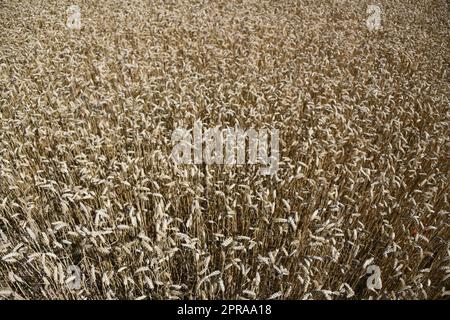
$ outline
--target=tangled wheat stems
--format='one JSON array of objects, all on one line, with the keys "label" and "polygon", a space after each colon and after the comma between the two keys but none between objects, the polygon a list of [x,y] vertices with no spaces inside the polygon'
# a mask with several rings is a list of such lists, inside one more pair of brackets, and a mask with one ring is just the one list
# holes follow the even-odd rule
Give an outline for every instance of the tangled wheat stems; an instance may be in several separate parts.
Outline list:
[{"label": "tangled wheat stems", "polygon": [[[449,78],[449,7],[445,0],[379,1],[382,11],[382,30],[368,32],[365,21],[368,1],[243,1],[77,1],[81,14],[81,30],[66,28],[68,1],[4,1],[0,2],[0,298],[4,299],[379,299],[443,299],[449,296]],[[171,159],[171,134],[176,127],[190,128],[198,118],[210,127],[277,128],[280,132],[280,166],[276,176],[259,176],[257,166],[175,165]],[[366,285],[368,264],[380,267],[383,288],[370,291]],[[72,265],[80,268],[81,287],[73,290],[67,270]]]}]

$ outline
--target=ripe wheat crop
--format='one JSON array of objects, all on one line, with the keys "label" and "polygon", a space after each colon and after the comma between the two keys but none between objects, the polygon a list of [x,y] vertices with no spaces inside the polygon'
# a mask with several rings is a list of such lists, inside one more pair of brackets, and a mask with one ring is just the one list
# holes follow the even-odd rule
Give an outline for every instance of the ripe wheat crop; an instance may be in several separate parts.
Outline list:
[{"label": "ripe wheat crop", "polygon": [[[450,295],[449,164],[450,131],[449,84],[450,49],[449,2],[442,0],[380,0],[381,30],[370,31],[366,25],[368,1],[264,0],[65,1],[5,0],[0,1],[0,299],[446,299]],[[208,127],[275,128],[279,133],[279,165],[275,175],[260,175],[256,164],[178,164],[171,160],[172,134],[176,128],[191,129],[198,119]],[[78,5],[81,24],[67,24],[69,6]],[[379,270],[380,283],[373,288],[368,270]]]}]

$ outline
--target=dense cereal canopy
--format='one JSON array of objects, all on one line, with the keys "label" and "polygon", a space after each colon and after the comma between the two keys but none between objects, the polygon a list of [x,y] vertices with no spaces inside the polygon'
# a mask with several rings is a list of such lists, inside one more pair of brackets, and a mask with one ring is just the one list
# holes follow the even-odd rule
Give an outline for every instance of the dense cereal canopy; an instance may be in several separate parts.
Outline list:
[{"label": "dense cereal canopy", "polygon": [[[153,1],[78,1],[81,29],[67,27],[69,1],[0,1],[0,298],[90,299],[94,298],[151,299],[267,299],[381,299],[438,299],[450,295],[449,198],[449,4],[446,0],[380,1],[382,29],[370,32],[366,23],[368,1],[349,0]],[[258,174],[259,165],[175,164],[171,158],[173,130],[180,127],[190,129],[198,119],[207,127],[278,128],[280,137],[280,168],[272,177]],[[369,290],[367,266],[376,265],[381,271],[382,288]],[[82,283],[74,289],[68,269],[78,268]]]}]

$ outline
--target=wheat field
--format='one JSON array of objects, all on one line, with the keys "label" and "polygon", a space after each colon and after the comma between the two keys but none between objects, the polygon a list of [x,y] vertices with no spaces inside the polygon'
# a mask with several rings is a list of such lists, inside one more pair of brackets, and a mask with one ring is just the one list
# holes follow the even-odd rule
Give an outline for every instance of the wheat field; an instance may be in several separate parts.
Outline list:
[{"label": "wheat field", "polygon": [[[448,0],[349,1],[340,0],[267,0],[69,1],[1,0],[0,5],[0,299],[447,299],[450,294],[449,118],[450,14]],[[280,135],[279,170],[272,176],[259,175],[257,165],[178,164],[171,160],[172,133],[177,127],[191,128],[197,119],[209,127],[277,128]],[[366,25],[370,3],[381,7],[381,29],[371,32]],[[80,6],[81,29],[67,28],[68,8],[74,4]],[[369,265],[379,269],[380,287],[370,287]]]}]

